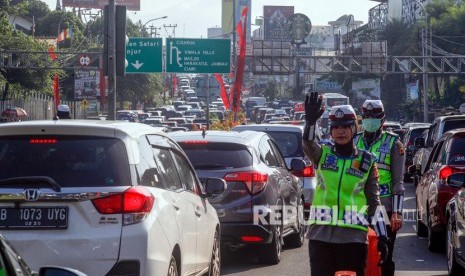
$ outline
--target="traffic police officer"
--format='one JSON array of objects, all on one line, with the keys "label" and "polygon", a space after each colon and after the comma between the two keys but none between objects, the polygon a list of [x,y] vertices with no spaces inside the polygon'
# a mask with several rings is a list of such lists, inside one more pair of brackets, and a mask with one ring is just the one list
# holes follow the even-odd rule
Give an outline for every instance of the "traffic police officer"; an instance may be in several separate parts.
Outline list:
[{"label": "traffic police officer", "polygon": [[397,135],[391,132],[383,131],[382,126],[385,120],[385,114],[383,105],[380,100],[367,100],[363,103],[362,110],[362,120],[363,132],[359,132],[354,138],[354,142],[359,149],[369,151],[375,156],[376,162],[379,172],[379,182],[381,203],[385,208],[389,217],[390,224],[387,225],[387,232],[389,240],[388,245],[389,250],[386,261],[382,266],[382,276],[390,276],[394,275],[395,265],[392,259],[396,236],[396,232],[402,227],[402,218],[404,187],[403,182],[405,156],[403,146]]},{"label": "traffic police officer", "polygon": [[378,179],[378,172],[373,155],[366,151],[358,150],[353,143],[353,138],[356,133],[356,115],[351,105],[333,106],[329,114],[330,130],[334,145],[319,145],[318,140],[317,121],[324,111],[322,104],[322,97],[315,91],[306,96],[305,102],[306,122],[303,137],[303,146],[305,153],[317,167],[317,184],[314,200],[311,208],[307,236],[309,240],[309,252],[311,271],[311,276],[332,276],[338,271],[354,271],[358,275],[363,275],[367,256],[367,232],[371,221],[378,237],[378,250],[381,255],[381,262],[385,259],[387,252],[386,226],[382,213],[377,212],[380,206]]}]

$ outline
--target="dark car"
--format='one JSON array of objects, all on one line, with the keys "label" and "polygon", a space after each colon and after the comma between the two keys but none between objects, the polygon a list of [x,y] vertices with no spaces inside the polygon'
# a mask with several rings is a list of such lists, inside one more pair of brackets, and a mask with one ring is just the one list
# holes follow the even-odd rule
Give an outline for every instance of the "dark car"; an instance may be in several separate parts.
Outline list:
[{"label": "dark car", "polygon": [[302,146],[303,127],[299,126],[287,125],[265,124],[252,124],[248,125],[240,125],[236,126],[231,130],[238,131],[244,131],[248,130],[257,131],[261,131],[269,134],[274,139],[284,158],[289,168],[292,160],[296,158],[304,160],[306,167],[301,171],[292,172],[294,175],[300,178],[303,186],[305,213],[305,217],[307,218],[309,214],[311,204],[313,200],[317,182],[315,171],[310,159],[306,157],[303,151]]},{"label": "dark car", "polygon": [[463,203],[465,200],[465,173],[455,173],[447,178],[447,184],[450,186],[458,187],[459,191],[452,197],[447,205],[446,212],[447,226],[446,243],[448,271],[449,275],[465,275],[465,243],[462,242],[465,238],[465,232],[462,230],[465,229],[465,207]]},{"label": "dark car", "polygon": [[434,145],[441,137],[444,133],[450,130],[461,128],[465,128],[465,115],[451,115],[449,116],[445,116],[437,117],[432,123],[425,138],[419,138],[415,140],[415,146],[419,148],[414,159],[414,163],[417,167],[417,171],[422,175],[425,171],[425,166],[429,158],[429,156]]},{"label": "dark car", "polygon": [[257,258],[263,263],[274,264],[279,263],[282,247],[282,238],[289,246],[298,247],[303,245],[305,228],[303,222],[303,196],[300,180],[292,174],[292,171],[302,171],[304,163],[301,158],[291,161],[291,169],[287,168],[285,160],[273,139],[267,133],[252,131],[209,131],[205,132],[198,131],[194,132],[177,132],[170,135],[184,150],[194,167],[202,183],[209,177],[223,178],[227,183],[227,189],[216,197],[210,199],[210,203],[216,208],[221,224],[221,239],[225,248],[234,249],[248,245],[252,246],[258,250]]},{"label": "dark car", "polygon": [[405,150],[406,155],[405,164],[405,171],[404,169],[405,174],[404,176],[406,180],[411,178],[412,177],[408,172],[408,167],[412,165],[413,163],[413,158],[415,154],[417,148],[415,148],[414,142],[416,138],[420,137],[423,132],[429,128],[428,126],[420,126],[418,127],[413,127],[408,129],[404,135],[403,143]]},{"label": "dark car", "polygon": [[[465,129],[455,129],[447,132],[438,140],[433,148],[425,168],[424,174],[421,177],[416,189],[417,215],[417,236],[428,236],[428,248],[432,251],[438,251],[442,249],[444,245],[446,229],[446,217],[445,212],[447,203],[453,196],[459,188],[447,183],[447,178],[454,173],[461,172],[465,172]],[[409,170],[416,169],[416,166],[412,165]]]}]

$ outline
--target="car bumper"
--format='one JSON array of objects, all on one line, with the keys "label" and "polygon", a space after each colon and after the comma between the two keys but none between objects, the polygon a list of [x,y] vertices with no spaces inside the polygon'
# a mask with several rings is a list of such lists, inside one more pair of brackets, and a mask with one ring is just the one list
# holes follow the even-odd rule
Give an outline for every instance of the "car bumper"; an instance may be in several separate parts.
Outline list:
[{"label": "car bumper", "polygon": [[[266,226],[258,224],[248,223],[221,223],[221,240],[224,245],[228,246],[228,245],[251,244],[266,244],[271,243],[273,235],[272,231],[270,226]],[[244,241],[242,237],[260,237],[261,241],[250,242]]]}]

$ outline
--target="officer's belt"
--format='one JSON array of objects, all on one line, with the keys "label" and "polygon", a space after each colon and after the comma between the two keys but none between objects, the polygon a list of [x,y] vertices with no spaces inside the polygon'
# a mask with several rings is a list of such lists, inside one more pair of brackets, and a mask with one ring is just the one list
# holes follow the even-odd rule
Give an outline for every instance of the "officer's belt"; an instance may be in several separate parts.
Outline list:
[{"label": "officer's belt", "polygon": [[391,166],[389,165],[380,163],[376,163],[378,169],[390,170]]}]

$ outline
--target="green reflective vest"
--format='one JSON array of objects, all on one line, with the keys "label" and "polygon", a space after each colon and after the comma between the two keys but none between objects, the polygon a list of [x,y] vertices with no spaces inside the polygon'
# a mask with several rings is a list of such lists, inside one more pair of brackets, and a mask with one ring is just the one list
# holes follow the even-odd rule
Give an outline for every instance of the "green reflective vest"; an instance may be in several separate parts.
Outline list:
[{"label": "green reflective vest", "polygon": [[379,178],[380,198],[392,196],[392,190],[391,163],[391,152],[396,140],[397,136],[393,134],[384,131],[380,138],[373,144],[369,148],[366,144],[366,142],[363,138],[362,133],[358,133],[354,139],[354,143],[356,144],[357,148],[363,150],[367,150],[375,156],[378,169],[379,173]]},{"label": "green reflective vest", "polygon": [[367,213],[367,203],[364,191],[369,172],[374,163],[372,155],[367,152],[359,151],[357,155],[349,158],[339,158],[331,147],[322,144],[322,155],[318,164],[317,173],[318,180],[313,202],[311,207],[309,224],[326,225],[359,229],[366,231],[369,224]]}]

